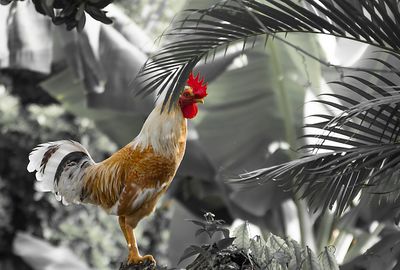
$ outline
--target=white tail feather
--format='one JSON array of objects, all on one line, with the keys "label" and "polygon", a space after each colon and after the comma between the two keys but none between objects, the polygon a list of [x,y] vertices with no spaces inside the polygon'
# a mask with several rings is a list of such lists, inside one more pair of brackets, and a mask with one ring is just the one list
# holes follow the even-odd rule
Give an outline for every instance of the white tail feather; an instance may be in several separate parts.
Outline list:
[{"label": "white tail feather", "polygon": [[65,205],[72,202],[77,203],[81,202],[81,193],[84,182],[82,181],[87,167],[95,164],[88,152],[80,143],[66,140],[61,141],[57,141],[41,144],[32,151],[29,156],[29,163],[26,169],[30,172],[36,171],[36,178],[38,181],[36,186],[39,190],[44,192],[49,191],[53,192],[58,200],[62,200]]}]

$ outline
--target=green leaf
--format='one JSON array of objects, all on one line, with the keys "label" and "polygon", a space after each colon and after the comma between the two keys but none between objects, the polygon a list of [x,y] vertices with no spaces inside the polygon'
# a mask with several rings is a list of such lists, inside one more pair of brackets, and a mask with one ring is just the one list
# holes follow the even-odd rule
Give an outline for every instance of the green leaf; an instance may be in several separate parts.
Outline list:
[{"label": "green leaf", "polygon": [[233,235],[235,238],[234,242],[232,243],[235,245],[240,249],[242,249],[245,251],[247,251],[250,247],[250,243],[249,230],[249,226],[247,221],[246,221],[240,225],[233,230]]},{"label": "green leaf", "polygon": [[205,228],[207,225],[207,223],[203,221],[189,219],[185,220],[188,221],[194,224],[203,228]]},{"label": "green leaf", "polygon": [[97,4],[98,3],[102,2],[103,1],[105,0],[88,0],[88,2]]},{"label": "green leaf", "polygon": [[267,258],[266,255],[265,250],[267,247],[266,248],[266,243],[261,236],[257,236],[256,237],[251,239],[250,247],[250,251],[254,258],[261,264],[263,264],[270,260],[269,255]]},{"label": "green leaf", "polygon": [[291,252],[291,259],[289,265],[289,269],[300,269],[302,264],[304,261],[304,257],[303,250],[301,246],[297,241],[293,240],[289,240],[288,239],[287,244]]},{"label": "green leaf", "polygon": [[47,4],[49,3],[46,1],[41,1],[41,6],[42,8],[46,14],[47,15],[52,18],[54,17],[54,10],[52,6]]},{"label": "green leaf", "polygon": [[302,266],[301,270],[326,270],[321,268],[317,258],[313,252],[309,247],[306,247],[306,250],[304,251],[305,255],[305,260]]},{"label": "green leaf", "polygon": [[46,0],[45,3],[48,8],[53,8],[53,5],[55,0]]},{"label": "green leaf", "polygon": [[80,21],[82,16],[83,16],[85,9],[85,4],[86,6],[85,2],[84,2],[80,4],[78,10],[75,15],[75,19],[76,21]]},{"label": "green leaf", "polygon": [[225,238],[218,241],[216,243],[218,250],[222,250],[227,248],[227,247],[231,246],[235,239],[235,237],[230,237],[232,238]]},{"label": "green leaf", "polygon": [[264,249],[264,253],[263,257],[265,258],[265,263],[267,264],[274,260],[275,261],[276,261],[270,249],[269,249],[266,245]]},{"label": "green leaf", "polygon": [[115,0],[88,0],[90,4],[100,9],[104,8],[114,1]]},{"label": "green leaf", "polygon": [[178,262],[179,265],[183,260],[184,260],[188,258],[198,254],[202,252],[199,250],[202,250],[201,247],[195,246],[196,245],[192,245],[185,249],[185,250],[183,254],[180,258]]},{"label": "green leaf", "polygon": [[201,228],[202,229],[198,229],[195,234],[196,237],[205,232],[206,234],[207,232],[205,229]]},{"label": "green leaf", "polygon": [[265,269],[270,270],[286,270],[287,268],[281,264],[274,258],[273,259],[269,261],[265,268]]},{"label": "green leaf", "polygon": [[105,12],[95,7],[90,5],[86,5],[85,10],[90,16],[97,20],[106,24],[112,24],[113,21],[111,19],[107,17]]},{"label": "green leaf", "polygon": [[77,26],[77,31],[80,32],[82,32],[86,22],[86,17],[85,13],[83,13],[78,22],[76,28]]},{"label": "green leaf", "polygon": [[334,247],[330,246],[331,247],[325,247],[324,249],[319,256],[319,260],[321,268],[321,269],[326,270],[339,270],[339,267],[337,263],[336,259],[334,255],[335,250]]},{"label": "green leaf", "polygon": [[229,238],[230,232],[228,229],[224,228],[219,228],[218,231],[222,232],[225,238]]},{"label": "green leaf", "polygon": [[270,234],[266,242],[270,253],[274,259],[282,265],[286,265],[290,262],[291,258],[291,253],[289,247],[284,239],[283,239],[278,236],[271,234]]},{"label": "green leaf", "polygon": [[7,5],[13,1],[14,0],[0,0],[0,4],[3,5]]}]

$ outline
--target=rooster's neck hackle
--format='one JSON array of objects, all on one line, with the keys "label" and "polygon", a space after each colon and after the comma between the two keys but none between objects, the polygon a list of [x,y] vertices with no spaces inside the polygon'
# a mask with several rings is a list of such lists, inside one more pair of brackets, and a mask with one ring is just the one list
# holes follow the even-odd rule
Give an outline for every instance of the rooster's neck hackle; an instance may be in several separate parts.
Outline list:
[{"label": "rooster's neck hackle", "polygon": [[181,109],[177,105],[168,110],[168,106],[162,110],[162,105],[160,102],[147,118],[139,134],[132,142],[132,147],[137,147],[143,150],[151,147],[156,154],[162,155],[167,157],[171,157],[176,155],[184,149],[180,149],[185,146],[186,138],[187,120],[183,117]]}]

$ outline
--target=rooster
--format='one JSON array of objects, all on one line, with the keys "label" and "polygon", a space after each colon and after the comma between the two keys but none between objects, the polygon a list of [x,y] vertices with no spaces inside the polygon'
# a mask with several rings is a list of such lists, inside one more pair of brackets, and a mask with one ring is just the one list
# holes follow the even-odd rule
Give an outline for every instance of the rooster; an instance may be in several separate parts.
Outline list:
[{"label": "rooster", "polygon": [[165,192],[173,179],[185,152],[187,128],[187,118],[194,118],[198,111],[197,103],[203,103],[206,95],[207,84],[199,78],[199,73],[195,78],[191,72],[183,92],[176,103],[169,108],[163,109],[163,103],[159,101],[146,120],[139,134],[131,142],[108,158],[100,163],[94,162],[87,150],[78,142],[65,140],[46,143],[38,145],[30,154],[27,168],[30,173],[36,171],[36,177],[40,191],[50,191],[54,193],[57,199],[65,204],[74,203],[87,203],[97,205],[104,209],[109,214],[118,216],[120,227],[126,240],[129,251],[128,264],[135,264],[149,260],[155,263],[152,255],[141,256],[138,250],[134,230],[141,219],[152,213],[160,196]]}]

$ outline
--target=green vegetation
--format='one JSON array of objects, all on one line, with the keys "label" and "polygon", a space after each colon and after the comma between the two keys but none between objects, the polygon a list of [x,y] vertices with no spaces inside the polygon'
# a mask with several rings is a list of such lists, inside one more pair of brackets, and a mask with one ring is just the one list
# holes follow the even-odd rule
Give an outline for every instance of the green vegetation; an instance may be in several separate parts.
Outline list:
[{"label": "green vegetation", "polygon": [[206,233],[211,239],[216,232],[222,232],[223,238],[211,244],[200,246],[192,245],[186,249],[180,260],[196,255],[196,259],[184,269],[252,269],[289,270],[293,269],[304,270],[338,270],[339,267],[334,256],[335,251],[334,247],[325,247],[317,258],[313,251],[308,247],[303,248],[295,241],[288,238],[284,239],[270,233],[262,237],[258,235],[252,238],[250,237],[248,223],[246,222],[234,229],[232,233],[224,227],[221,226],[224,222],[220,220],[215,220],[214,215],[210,213],[205,213],[205,221],[189,220],[201,228],[196,231],[196,235]]}]

